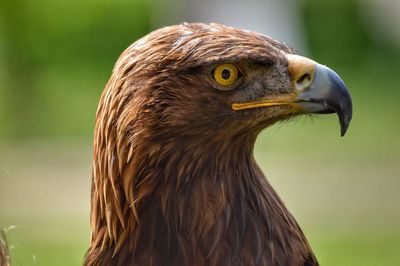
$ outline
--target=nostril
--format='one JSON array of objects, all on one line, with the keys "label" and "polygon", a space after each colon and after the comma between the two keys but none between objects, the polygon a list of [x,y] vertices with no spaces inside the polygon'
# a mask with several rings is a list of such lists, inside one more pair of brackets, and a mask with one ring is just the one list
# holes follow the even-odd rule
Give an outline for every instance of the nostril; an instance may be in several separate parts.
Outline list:
[{"label": "nostril", "polygon": [[299,90],[303,90],[307,88],[310,85],[312,81],[312,77],[309,73],[305,73],[298,78],[296,82],[296,88]]},{"label": "nostril", "polygon": [[297,82],[299,83],[303,83],[306,82],[311,79],[311,75],[307,73],[304,74],[299,78]]}]

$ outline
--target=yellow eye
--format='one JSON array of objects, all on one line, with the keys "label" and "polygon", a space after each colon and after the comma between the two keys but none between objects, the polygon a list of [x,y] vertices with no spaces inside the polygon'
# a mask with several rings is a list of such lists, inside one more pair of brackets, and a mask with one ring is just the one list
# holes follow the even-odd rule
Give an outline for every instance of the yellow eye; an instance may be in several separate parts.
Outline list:
[{"label": "yellow eye", "polygon": [[237,68],[234,64],[221,64],[214,70],[213,77],[216,82],[223,86],[228,87],[233,85],[238,79],[239,72]]}]

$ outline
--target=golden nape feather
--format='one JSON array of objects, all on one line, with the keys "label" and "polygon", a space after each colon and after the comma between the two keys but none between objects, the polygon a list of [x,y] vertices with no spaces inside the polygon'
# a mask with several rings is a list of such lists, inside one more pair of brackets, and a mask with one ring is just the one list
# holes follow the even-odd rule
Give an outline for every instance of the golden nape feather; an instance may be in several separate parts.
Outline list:
[{"label": "golden nape feather", "polygon": [[261,34],[216,24],[184,24],[158,29],[135,42],[122,53],[102,94],[97,112],[94,140],[93,175],[92,179],[91,242],[84,265],[319,265],[306,239],[298,225],[257,165],[253,156],[254,143],[259,132],[277,122],[305,113],[337,113],[344,133],[350,122],[352,110],[350,96],[340,78],[330,69],[299,55],[289,47]]}]

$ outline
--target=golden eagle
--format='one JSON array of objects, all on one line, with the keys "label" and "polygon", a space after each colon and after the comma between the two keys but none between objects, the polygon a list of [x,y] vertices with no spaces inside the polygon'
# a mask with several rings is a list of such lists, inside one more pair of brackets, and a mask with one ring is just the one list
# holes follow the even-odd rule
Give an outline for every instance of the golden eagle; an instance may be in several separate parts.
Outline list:
[{"label": "golden eagle", "polygon": [[329,68],[299,55],[289,47],[261,34],[216,24],[187,23],[156,30],[134,43],[122,53],[102,94],[97,112],[94,140],[91,223],[91,244],[85,259],[86,265],[319,265],[299,226],[256,164],[253,154],[254,143],[259,132],[276,122],[306,113],[337,113],[341,124],[341,134],[345,133],[352,116],[351,98],[339,76]]}]

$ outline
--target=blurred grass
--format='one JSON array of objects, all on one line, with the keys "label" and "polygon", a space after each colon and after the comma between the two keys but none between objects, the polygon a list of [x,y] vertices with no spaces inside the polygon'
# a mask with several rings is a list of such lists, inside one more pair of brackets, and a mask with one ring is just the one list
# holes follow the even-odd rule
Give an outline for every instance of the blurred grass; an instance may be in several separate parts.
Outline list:
[{"label": "blurred grass", "polygon": [[399,260],[398,250],[400,249],[399,236],[399,232],[385,232],[389,236],[368,237],[368,231],[362,232],[357,235],[353,234],[350,237],[349,234],[336,236],[323,236],[315,237],[311,233],[311,239],[315,238],[315,241],[312,241],[312,245],[321,265],[341,265],[345,266],[362,265],[366,266],[387,265],[397,265]]},{"label": "blurred grass", "polygon": [[22,224],[18,225],[15,229],[8,231],[8,240],[12,247],[11,251],[12,265],[77,265],[82,265],[85,252],[86,252],[89,235],[89,229],[81,217],[78,219],[55,219],[50,216],[46,220],[34,219],[25,220]]}]

